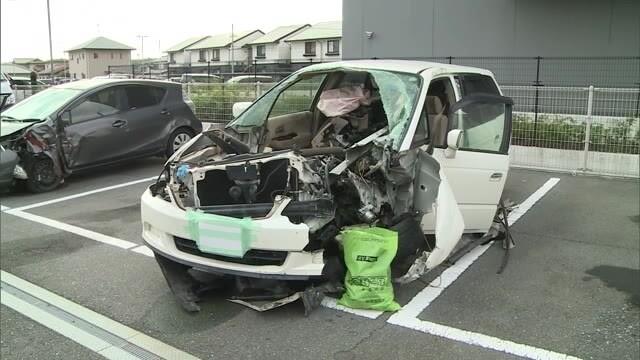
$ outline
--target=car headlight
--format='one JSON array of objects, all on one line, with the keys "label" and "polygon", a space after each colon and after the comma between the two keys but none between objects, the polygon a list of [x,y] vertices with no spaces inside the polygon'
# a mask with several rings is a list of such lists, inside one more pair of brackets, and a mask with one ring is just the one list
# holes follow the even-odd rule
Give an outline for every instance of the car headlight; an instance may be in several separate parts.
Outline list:
[{"label": "car headlight", "polygon": [[11,104],[15,104],[16,103],[16,99],[15,94],[12,93],[7,99],[6,102],[7,105]]}]

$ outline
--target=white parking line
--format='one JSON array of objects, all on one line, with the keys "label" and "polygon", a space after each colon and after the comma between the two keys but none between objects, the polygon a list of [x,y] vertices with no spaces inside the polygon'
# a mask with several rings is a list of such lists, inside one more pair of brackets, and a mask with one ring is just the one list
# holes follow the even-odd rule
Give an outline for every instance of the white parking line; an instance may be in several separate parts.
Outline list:
[{"label": "white parking line", "polygon": [[[571,356],[550,351],[489,336],[418,319],[417,316],[421,313],[475,261],[485,252],[489,249],[490,245],[477,247],[458,260],[454,265],[443,271],[439,278],[433,281],[419,293],[400,310],[391,316],[387,322],[392,324],[466,343],[533,359],[578,359]],[[508,217],[509,225],[513,224],[535,205],[539,200],[559,182],[560,178],[551,178],[517,207]]]},{"label": "white parking line", "polygon": [[[137,184],[141,183],[148,182],[157,178],[157,176],[154,176],[119,184],[80,193],[59,198],[49,200],[27,205],[14,208],[14,210],[26,210],[38,207],[54,204],[60,202],[78,198],[99,193],[102,192],[120,188]],[[1,211],[5,211],[4,207]]]},{"label": "white parking line", "polygon": [[564,354],[513,342],[482,334],[468,331],[414,318],[399,316],[393,316],[386,322],[396,325],[412,329],[433,335],[464,343],[532,359],[565,360],[579,360],[579,358]]},{"label": "white parking line", "polygon": [[[491,246],[486,245],[477,247],[458,260],[456,264],[445,271],[427,287],[420,292],[399,311],[392,315],[386,322],[449,339],[534,359],[578,359],[571,356],[512,342],[481,334],[421,320],[416,317],[430,304]],[[51,204],[139,183],[152,180],[153,177],[94,190],[61,198],[11,209],[3,206],[1,211],[29,220],[76,234],[96,241],[115,246],[147,256],[152,257],[153,253],[148,247],[102,234],[22,211],[23,210]],[[559,182],[560,178],[551,178],[509,215],[509,223],[513,224],[550,190]],[[322,306],[351,313],[371,319],[377,319],[383,312],[367,310],[353,309],[340,306],[335,300],[327,298],[323,301]]]},{"label": "white parking line", "polygon": [[365,309],[358,309],[350,308],[337,304],[337,299],[329,297],[325,297],[320,304],[324,307],[342,311],[371,319],[375,319],[379,317],[383,313],[382,311]]},{"label": "white parking line", "polygon": [[16,209],[11,209],[4,212],[24,219],[38,223],[64,231],[72,233],[96,241],[109,245],[125,249],[129,249],[138,246],[138,244],[128,241],[106,235],[76,226],[48,218],[26,212]]},{"label": "white parking line", "polygon": [[128,249],[130,250],[137,253],[150,257],[154,257],[154,254],[152,250],[148,247],[144,245],[142,245],[134,248]]},{"label": "white parking line", "polygon": [[4,211],[10,209],[9,207],[2,205],[0,205],[0,211]]},{"label": "white parking line", "polygon": [[[58,333],[99,354],[109,359],[131,359],[150,358],[142,355],[153,355],[157,358],[168,359],[198,359],[189,354],[102,315],[4,271],[0,271],[0,277],[2,284],[0,302],[5,305]],[[147,354],[139,354],[140,350]],[[138,354],[132,348],[137,348]]]},{"label": "white parking line", "polygon": [[[489,249],[490,244],[481,246],[475,248],[461,258],[452,266],[446,269],[438,278],[434,280],[402,308],[403,316],[408,317],[414,317],[419,315],[427,307],[473,263],[485,252]],[[559,182],[560,178],[551,178],[509,214],[508,218],[510,226],[513,224]]]}]

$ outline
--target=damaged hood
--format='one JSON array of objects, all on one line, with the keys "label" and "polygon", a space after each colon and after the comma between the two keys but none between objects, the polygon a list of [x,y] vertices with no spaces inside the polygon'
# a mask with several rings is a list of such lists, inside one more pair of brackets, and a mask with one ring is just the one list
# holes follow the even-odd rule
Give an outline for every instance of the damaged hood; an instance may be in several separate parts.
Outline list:
[{"label": "damaged hood", "polygon": [[12,135],[33,125],[34,125],[34,122],[18,121],[6,121],[2,120],[0,123],[0,138],[3,138]]}]

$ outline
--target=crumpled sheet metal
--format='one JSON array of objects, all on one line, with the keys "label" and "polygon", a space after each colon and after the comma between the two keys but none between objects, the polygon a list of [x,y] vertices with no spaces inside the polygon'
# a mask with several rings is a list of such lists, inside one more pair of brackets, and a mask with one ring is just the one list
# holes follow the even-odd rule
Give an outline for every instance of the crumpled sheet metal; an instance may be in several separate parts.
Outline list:
[{"label": "crumpled sheet metal", "polygon": [[343,290],[342,288],[330,283],[326,283],[319,286],[310,286],[303,291],[299,291],[280,299],[272,300],[263,300],[253,301],[237,299],[228,299],[228,301],[242,305],[257,311],[262,312],[274,309],[293,302],[300,299],[303,303],[305,310],[305,316],[308,316],[310,313],[321,305],[326,293],[335,293]]},{"label": "crumpled sheet metal", "polygon": [[[57,136],[53,128],[45,124],[37,124],[27,129],[23,136],[26,144],[27,153],[34,155],[43,154],[50,158],[53,162],[55,174],[62,177],[65,171],[58,152],[57,141]],[[23,159],[24,162],[27,159]]]},{"label": "crumpled sheet metal", "polygon": [[347,114],[357,109],[362,105],[370,105],[370,93],[368,89],[364,89],[359,86],[347,86],[341,88],[326,90],[322,92],[317,104],[317,108],[327,117],[335,117]]},{"label": "crumpled sheet metal", "polygon": [[406,284],[416,280],[422,276],[427,270],[427,260],[429,256],[429,252],[423,251],[420,257],[417,258],[407,272],[402,276],[398,278],[393,279],[394,283]]}]

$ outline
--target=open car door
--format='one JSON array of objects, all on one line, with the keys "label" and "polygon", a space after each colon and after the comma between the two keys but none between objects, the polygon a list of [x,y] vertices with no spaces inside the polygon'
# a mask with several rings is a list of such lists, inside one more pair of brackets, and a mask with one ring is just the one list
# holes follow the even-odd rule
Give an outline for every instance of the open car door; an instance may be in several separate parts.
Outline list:
[{"label": "open car door", "polygon": [[504,187],[509,167],[509,158],[508,154],[511,132],[513,101],[509,98],[498,95],[480,93],[463,97],[461,100],[451,106],[448,116],[448,134],[445,148],[434,148],[434,156],[439,162],[447,178],[462,212],[467,233],[484,233],[489,229]]}]

